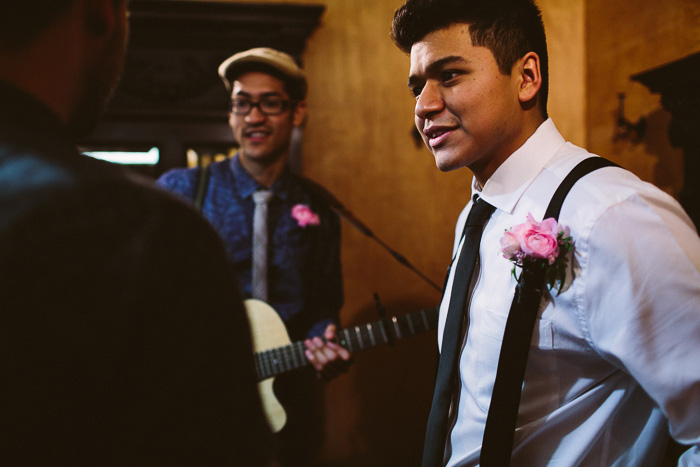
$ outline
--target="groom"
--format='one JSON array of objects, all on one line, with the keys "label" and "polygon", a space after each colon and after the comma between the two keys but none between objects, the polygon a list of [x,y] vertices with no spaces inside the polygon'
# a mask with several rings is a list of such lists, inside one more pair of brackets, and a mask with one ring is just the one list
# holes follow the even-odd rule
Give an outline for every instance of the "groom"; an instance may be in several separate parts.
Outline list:
[{"label": "groom", "polygon": [[[574,265],[566,273],[564,290],[545,293],[534,327],[521,396],[511,457],[513,465],[650,465],[659,460],[669,432],[678,442],[691,445],[680,461],[686,465],[700,464],[700,305],[700,242],[692,223],[675,199],[623,169],[606,167],[580,178],[565,199],[559,221],[569,232],[575,247],[566,257]],[[434,403],[426,437],[423,466],[471,466],[479,464],[486,421],[490,408],[503,337],[516,283],[511,271],[513,264],[503,256],[500,244],[506,230],[532,219],[541,222],[554,191],[574,166],[593,155],[565,141],[547,114],[548,60],[542,16],[533,0],[409,0],[394,14],[393,39],[410,57],[409,88],[415,97],[415,123],[441,171],[467,168],[474,174],[471,189],[477,200],[468,203],[457,222],[455,256],[440,309],[438,341],[442,359],[456,351],[456,380],[448,382],[447,404]],[[474,274],[460,279],[456,271],[466,251],[477,250]],[[460,241],[469,212],[469,233],[476,224],[485,224],[481,239]],[[447,334],[458,334],[452,350],[445,348]],[[463,289],[467,302],[453,304],[458,289]],[[466,316],[447,326],[454,309]]]}]

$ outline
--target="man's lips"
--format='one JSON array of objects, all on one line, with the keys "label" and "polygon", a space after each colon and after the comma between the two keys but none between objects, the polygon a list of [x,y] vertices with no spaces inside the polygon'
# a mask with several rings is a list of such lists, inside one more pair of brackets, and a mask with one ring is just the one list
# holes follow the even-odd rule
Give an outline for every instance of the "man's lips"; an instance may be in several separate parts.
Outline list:
[{"label": "man's lips", "polygon": [[456,129],[456,127],[438,126],[432,126],[423,130],[423,134],[428,138],[428,142],[431,147],[436,147],[443,143],[448,136]]},{"label": "man's lips", "polygon": [[260,129],[254,129],[250,130],[246,130],[242,136],[252,142],[258,142],[263,140],[271,134],[270,130]]}]

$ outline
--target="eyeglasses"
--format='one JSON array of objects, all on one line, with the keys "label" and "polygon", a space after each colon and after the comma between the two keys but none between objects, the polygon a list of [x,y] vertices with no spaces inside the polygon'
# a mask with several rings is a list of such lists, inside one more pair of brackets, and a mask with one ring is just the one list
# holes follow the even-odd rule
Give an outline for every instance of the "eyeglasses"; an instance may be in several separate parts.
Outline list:
[{"label": "eyeglasses", "polygon": [[293,101],[276,98],[272,97],[273,98],[264,98],[258,101],[254,101],[244,98],[236,98],[232,100],[231,110],[235,115],[244,116],[249,114],[255,106],[257,107],[262,114],[268,116],[279,115],[286,111],[289,108]]}]

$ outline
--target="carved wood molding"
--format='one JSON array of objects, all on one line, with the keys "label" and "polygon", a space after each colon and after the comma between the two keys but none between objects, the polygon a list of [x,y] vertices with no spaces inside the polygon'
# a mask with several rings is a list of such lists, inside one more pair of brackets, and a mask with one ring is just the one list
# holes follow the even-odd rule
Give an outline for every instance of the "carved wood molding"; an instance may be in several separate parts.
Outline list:
[{"label": "carved wood molding", "polygon": [[307,39],[317,25],[324,8],[318,5],[288,5],[166,0],[132,0],[130,7],[130,43],[126,59],[124,74],[105,115],[107,119],[115,118],[220,119],[226,115],[228,97],[217,74],[218,65],[232,54],[252,47],[267,46],[285,51],[301,62],[301,56]]},{"label": "carved wood molding", "polygon": [[670,141],[673,146],[682,148],[684,153],[684,184],[679,196],[679,200],[694,222],[696,227],[700,227],[700,51],[668,64],[630,76],[632,80],[642,83],[652,92],[661,94],[662,105],[672,116],[668,132]]}]

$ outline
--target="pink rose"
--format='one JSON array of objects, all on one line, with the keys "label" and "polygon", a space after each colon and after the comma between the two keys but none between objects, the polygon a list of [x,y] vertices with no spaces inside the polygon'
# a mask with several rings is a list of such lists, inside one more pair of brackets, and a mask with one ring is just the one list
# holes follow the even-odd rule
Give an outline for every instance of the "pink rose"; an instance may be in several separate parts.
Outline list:
[{"label": "pink rose", "polygon": [[574,249],[574,244],[569,228],[561,225],[553,218],[546,219],[541,222],[536,222],[532,215],[528,214],[526,223],[517,225],[506,231],[500,241],[503,257],[514,263],[512,273],[516,280],[520,280],[516,272],[516,267],[524,268],[526,260],[533,261],[546,260],[548,264],[546,272],[546,281],[550,291],[559,283],[557,294],[561,293],[565,283],[567,271],[567,261],[566,254]]},{"label": "pink rose", "polygon": [[293,206],[291,210],[291,214],[294,219],[297,220],[299,226],[304,227],[309,225],[316,226],[320,224],[320,220],[317,214],[316,214],[306,205],[298,204]]},{"label": "pink rose", "polygon": [[515,226],[506,232],[501,239],[501,248],[504,258],[521,263],[522,259],[526,257],[533,259],[546,259],[551,266],[559,255],[559,247],[558,236],[560,232],[566,232],[568,236],[568,228],[564,229],[552,218],[547,219],[539,223],[528,213],[527,222]]},{"label": "pink rose", "polygon": [[526,256],[530,256],[534,258],[538,258],[547,259],[549,264],[553,264],[559,252],[558,243],[555,236],[554,238],[550,232],[532,228],[526,232],[522,240],[521,246],[522,250]]},{"label": "pink rose", "polygon": [[535,258],[547,259],[549,264],[552,265],[556,259],[559,253],[559,248],[557,236],[559,229],[559,224],[552,218],[547,219],[540,223],[535,222],[531,215],[528,215],[528,222],[517,227],[522,227],[519,231],[520,235],[521,249],[525,256],[529,256]]},{"label": "pink rose", "polygon": [[510,231],[506,231],[500,242],[502,248],[501,249],[504,258],[515,260],[520,258],[518,258],[520,251],[520,236],[516,232]]}]

